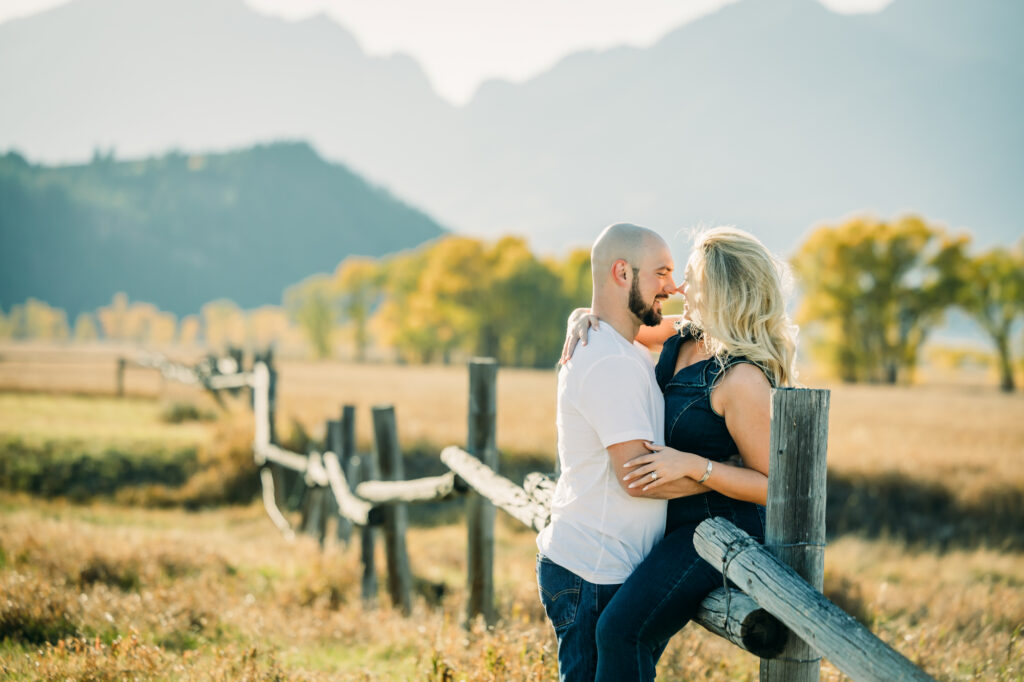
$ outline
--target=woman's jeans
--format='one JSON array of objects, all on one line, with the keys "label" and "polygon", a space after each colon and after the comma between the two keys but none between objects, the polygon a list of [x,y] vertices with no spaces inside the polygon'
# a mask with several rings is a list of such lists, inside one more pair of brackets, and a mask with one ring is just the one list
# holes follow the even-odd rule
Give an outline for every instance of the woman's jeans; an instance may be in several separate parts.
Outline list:
[{"label": "woman's jeans", "polygon": [[595,634],[599,615],[619,588],[619,584],[601,585],[590,583],[538,553],[537,562],[537,575],[540,598],[546,613],[554,628],[558,644],[559,679],[563,682],[593,681],[596,673],[598,655]]},{"label": "woman's jeans", "polygon": [[710,517],[724,517],[762,542],[764,535],[764,507],[739,501],[713,492],[670,501],[667,534],[613,596],[601,614],[597,624],[597,646],[599,652],[596,679],[611,682],[654,679],[656,663],[671,637],[693,618],[705,596],[724,583],[721,572],[700,557],[693,546],[694,531],[699,523]]}]

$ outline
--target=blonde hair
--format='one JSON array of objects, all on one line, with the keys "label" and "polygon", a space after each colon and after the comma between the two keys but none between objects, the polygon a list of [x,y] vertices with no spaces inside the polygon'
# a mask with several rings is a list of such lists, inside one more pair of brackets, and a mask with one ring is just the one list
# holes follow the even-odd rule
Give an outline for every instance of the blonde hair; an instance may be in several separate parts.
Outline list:
[{"label": "blonde hair", "polygon": [[797,328],[790,319],[785,309],[791,278],[788,266],[773,255],[758,239],[746,232],[733,227],[718,227],[697,234],[687,269],[692,284],[696,286],[695,309],[690,311],[691,322],[701,331],[704,347],[722,363],[729,357],[745,357],[762,368],[774,386],[794,385],[797,375],[795,365]]}]

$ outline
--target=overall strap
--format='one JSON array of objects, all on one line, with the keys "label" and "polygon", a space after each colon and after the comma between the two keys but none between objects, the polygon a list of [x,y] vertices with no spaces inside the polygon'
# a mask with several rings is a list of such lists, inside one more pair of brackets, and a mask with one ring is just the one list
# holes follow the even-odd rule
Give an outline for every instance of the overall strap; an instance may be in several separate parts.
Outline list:
[{"label": "overall strap", "polygon": [[707,393],[710,399],[711,392],[725,372],[732,367],[741,364],[750,364],[756,366],[763,372],[771,387],[776,389],[776,385],[771,374],[762,364],[743,356],[728,356],[723,359],[713,358],[709,364],[707,372]]}]

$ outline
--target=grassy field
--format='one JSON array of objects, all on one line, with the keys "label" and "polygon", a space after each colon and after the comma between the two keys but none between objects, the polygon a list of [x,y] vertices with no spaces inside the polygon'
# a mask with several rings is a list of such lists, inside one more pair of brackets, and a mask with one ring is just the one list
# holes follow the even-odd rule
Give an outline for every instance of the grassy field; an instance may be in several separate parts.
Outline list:
[{"label": "grassy field", "polygon": [[[323,553],[309,537],[287,543],[273,528],[258,505],[151,508],[134,503],[149,498],[123,493],[81,504],[5,491],[0,494],[0,676],[18,679],[503,679],[551,679],[555,674],[554,639],[539,607],[533,573],[533,534],[499,515],[496,579],[501,624],[495,629],[461,627],[465,596],[465,525],[414,522],[407,540],[414,573],[426,585],[444,585],[442,597],[424,588],[409,619],[380,603],[372,609],[360,603],[357,550],[331,542]],[[985,386],[935,384],[911,387],[831,386],[829,547],[826,556],[826,593],[939,680],[1024,680],[1024,397],[1003,395]],[[184,401],[215,409],[198,390],[162,384],[149,369],[128,371],[128,399],[111,399],[115,355],[111,351],[60,352],[0,347],[0,438],[71,443],[97,442],[145,450],[169,442],[196,444],[205,463],[243,456],[248,423],[240,407],[214,422],[167,423],[167,407]],[[436,446],[465,440],[466,368],[421,368],[285,362],[281,363],[280,422],[285,433],[294,419],[312,433],[346,401],[359,406],[359,439],[368,444],[370,404],[395,404],[403,443]],[[549,461],[553,454],[554,373],[502,370],[499,379],[499,447],[511,458]],[[696,627],[688,627],[675,638],[658,668],[663,679],[756,680],[758,661]],[[203,485],[215,487],[223,469],[207,466]],[[827,664],[823,678],[842,678]]]}]

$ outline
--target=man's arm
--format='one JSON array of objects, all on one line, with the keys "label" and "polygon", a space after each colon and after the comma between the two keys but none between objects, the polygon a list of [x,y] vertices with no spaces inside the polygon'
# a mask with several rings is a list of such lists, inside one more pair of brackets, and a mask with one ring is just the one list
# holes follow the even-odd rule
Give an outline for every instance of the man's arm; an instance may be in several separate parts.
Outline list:
[{"label": "man's arm", "polygon": [[619,484],[627,494],[633,497],[642,497],[654,499],[671,499],[685,497],[706,492],[710,489],[687,477],[672,481],[647,492],[643,491],[641,486],[629,488],[623,477],[631,470],[623,465],[634,457],[650,452],[644,445],[644,441],[638,439],[612,445],[607,448]]}]

